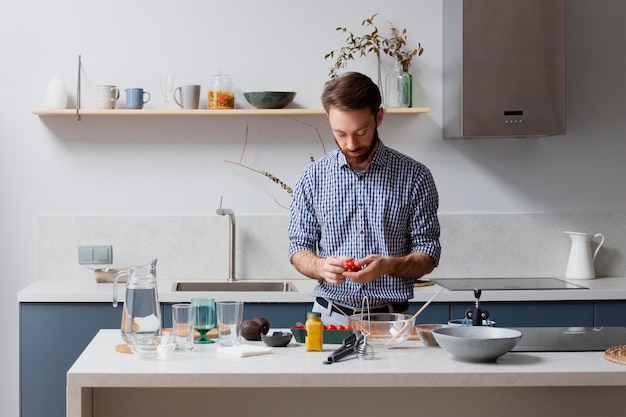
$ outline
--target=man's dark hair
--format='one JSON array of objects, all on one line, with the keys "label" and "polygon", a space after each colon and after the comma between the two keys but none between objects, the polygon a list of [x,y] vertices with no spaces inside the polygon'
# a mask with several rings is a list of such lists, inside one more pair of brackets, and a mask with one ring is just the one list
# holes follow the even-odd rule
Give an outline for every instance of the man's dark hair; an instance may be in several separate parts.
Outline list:
[{"label": "man's dark hair", "polygon": [[381,105],[381,98],[380,91],[377,85],[367,76],[357,72],[348,72],[326,82],[321,99],[324,110],[328,113],[329,109],[333,106],[343,111],[357,110],[369,108],[372,114],[376,115]]}]

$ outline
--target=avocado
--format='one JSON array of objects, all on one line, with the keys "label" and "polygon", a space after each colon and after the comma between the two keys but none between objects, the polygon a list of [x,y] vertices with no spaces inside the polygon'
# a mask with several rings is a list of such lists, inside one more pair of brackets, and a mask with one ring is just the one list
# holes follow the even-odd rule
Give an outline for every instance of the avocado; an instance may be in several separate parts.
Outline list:
[{"label": "avocado", "polygon": [[254,320],[244,320],[242,323],[242,335],[246,340],[255,341],[261,341],[261,336],[262,328],[261,324]]},{"label": "avocado", "polygon": [[266,318],[262,317],[256,317],[252,319],[261,325],[262,333],[266,335],[268,332],[270,328],[270,324],[268,320]]}]

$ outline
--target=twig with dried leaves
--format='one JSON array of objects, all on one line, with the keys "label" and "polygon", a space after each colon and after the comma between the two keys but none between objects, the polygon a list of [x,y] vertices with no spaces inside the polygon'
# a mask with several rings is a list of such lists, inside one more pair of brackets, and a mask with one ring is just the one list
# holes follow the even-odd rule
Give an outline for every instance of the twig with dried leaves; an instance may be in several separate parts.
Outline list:
[{"label": "twig with dried leaves", "polygon": [[[240,166],[247,169],[260,174],[266,177],[278,185],[292,197],[293,195],[293,188],[276,176],[269,172],[251,167],[243,163],[243,160],[248,142],[248,138],[249,126],[246,126],[245,139],[239,161],[224,160],[224,162]],[[291,118],[292,120],[309,127],[315,130],[322,147],[324,154],[327,152],[322,138],[320,134],[320,128],[314,126],[309,123],[304,122],[297,119]],[[310,154],[310,159],[312,163],[314,159],[313,154]],[[274,200],[278,203],[275,197]]]}]

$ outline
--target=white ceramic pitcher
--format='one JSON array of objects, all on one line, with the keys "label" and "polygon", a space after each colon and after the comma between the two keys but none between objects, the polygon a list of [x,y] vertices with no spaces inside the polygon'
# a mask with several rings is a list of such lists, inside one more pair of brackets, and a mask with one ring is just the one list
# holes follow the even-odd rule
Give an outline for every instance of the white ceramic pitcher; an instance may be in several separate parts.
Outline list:
[{"label": "white ceramic pitcher", "polygon": [[[569,232],[565,232],[571,239],[571,246],[568,263],[565,276],[566,279],[595,279],[594,261],[597,254],[604,242],[604,236],[600,233],[593,234],[576,232]],[[595,239],[600,239],[596,248],[592,255],[591,246],[591,241]]]}]

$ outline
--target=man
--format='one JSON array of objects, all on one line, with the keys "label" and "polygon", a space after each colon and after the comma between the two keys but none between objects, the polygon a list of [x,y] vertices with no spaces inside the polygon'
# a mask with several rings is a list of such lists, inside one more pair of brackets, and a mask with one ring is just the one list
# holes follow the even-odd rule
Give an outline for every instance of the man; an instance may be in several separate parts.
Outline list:
[{"label": "man", "polygon": [[372,312],[407,312],[416,279],[431,272],[438,264],[441,250],[439,241],[440,229],[437,216],[438,194],[431,173],[424,165],[384,145],[379,138],[377,129],[384,117],[379,88],[371,79],[360,73],[350,72],[327,82],[322,97],[323,107],[327,113],[332,131],[339,148],[308,166],[301,174],[295,186],[289,221],[290,257],[292,263],[299,272],[318,281],[313,293],[316,298],[313,311],[321,312],[324,324],[347,325],[348,317],[363,306],[365,296]]}]

